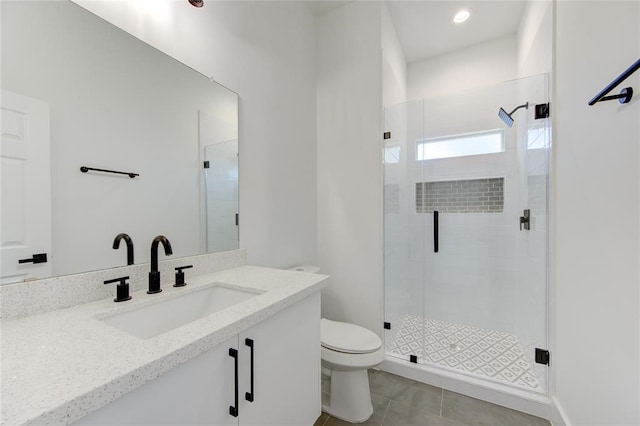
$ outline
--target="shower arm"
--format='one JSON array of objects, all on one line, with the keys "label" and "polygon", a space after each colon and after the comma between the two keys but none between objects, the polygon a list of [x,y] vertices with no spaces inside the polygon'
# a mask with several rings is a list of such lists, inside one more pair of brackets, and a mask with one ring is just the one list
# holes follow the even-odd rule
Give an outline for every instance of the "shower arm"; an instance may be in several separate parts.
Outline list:
[{"label": "shower arm", "polygon": [[512,116],[518,109],[523,108],[528,109],[529,103],[528,105],[528,102],[524,104],[517,107],[507,115]]}]

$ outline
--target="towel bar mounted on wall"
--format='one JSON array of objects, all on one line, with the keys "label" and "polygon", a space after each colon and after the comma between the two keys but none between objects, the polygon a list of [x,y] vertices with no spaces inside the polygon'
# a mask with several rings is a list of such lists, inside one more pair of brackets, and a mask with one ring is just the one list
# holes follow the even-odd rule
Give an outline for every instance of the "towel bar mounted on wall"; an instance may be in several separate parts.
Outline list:
[{"label": "towel bar mounted on wall", "polygon": [[627,69],[599,93],[589,101],[588,105],[592,106],[598,102],[618,99],[621,104],[630,102],[633,95],[633,89],[630,87],[623,88],[618,95],[605,96],[640,68],[640,59],[639,59]]},{"label": "towel bar mounted on wall", "polygon": [[79,168],[81,172],[86,173],[89,171],[96,171],[108,173],[119,174],[127,175],[131,178],[135,178],[135,177],[139,176],[139,174],[131,172],[126,172],[116,171],[104,169],[85,167],[87,166],[83,166]]}]

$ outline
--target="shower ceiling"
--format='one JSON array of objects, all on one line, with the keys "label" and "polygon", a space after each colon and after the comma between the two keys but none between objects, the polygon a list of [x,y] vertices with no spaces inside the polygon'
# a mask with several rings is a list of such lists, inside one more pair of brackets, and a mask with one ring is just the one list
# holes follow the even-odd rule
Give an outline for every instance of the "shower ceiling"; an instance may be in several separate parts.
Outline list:
[{"label": "shower ceiling", "polygon": [[[523,13],[525,9],[526,1],[512,0],[491,1],[475,0],[460,1],[454,0],[419,0],[409,1],[387,0],[386,3],[408,64],[423,59],[516,33]],[[319,0],[307,2],[314,14],[320,15],[352,2],[346,1]],[[462,8],[472,9],[472,17],[465,23],[456,25],[452,21],[454,14]]]}]

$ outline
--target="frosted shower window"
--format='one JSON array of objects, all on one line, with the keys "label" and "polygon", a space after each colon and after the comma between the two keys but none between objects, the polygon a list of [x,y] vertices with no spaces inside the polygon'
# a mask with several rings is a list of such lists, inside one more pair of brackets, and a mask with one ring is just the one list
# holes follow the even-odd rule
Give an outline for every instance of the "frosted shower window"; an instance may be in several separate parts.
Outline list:
[{"label": "frosted shower window", "polygon": [[423,139],[416,142],[416,160],[427,160],[475,155],[485,154],[500,153],[505,151],[504,138],[504,132],[501,130],[493,130],[491,131],[465,134],[440,138]]}]

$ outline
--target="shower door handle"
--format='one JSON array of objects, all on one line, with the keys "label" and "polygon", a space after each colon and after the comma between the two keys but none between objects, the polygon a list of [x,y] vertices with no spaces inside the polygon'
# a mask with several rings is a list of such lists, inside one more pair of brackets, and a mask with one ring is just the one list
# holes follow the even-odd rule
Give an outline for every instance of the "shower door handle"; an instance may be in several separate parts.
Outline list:
[{"label": "shower door handle", "polygon": [[433,215],[433,225],[434,247],[434,253],[438,253],[439,249],[439,212],[434,210]]}]

